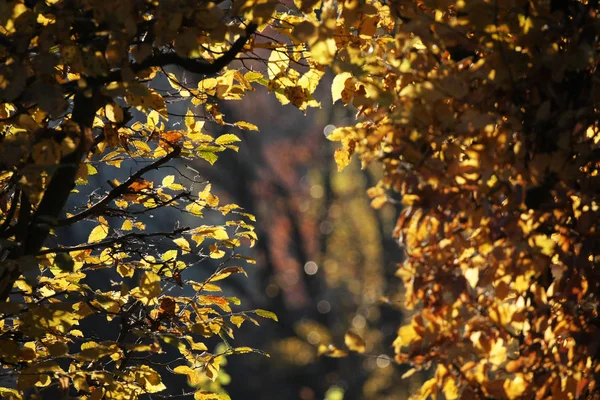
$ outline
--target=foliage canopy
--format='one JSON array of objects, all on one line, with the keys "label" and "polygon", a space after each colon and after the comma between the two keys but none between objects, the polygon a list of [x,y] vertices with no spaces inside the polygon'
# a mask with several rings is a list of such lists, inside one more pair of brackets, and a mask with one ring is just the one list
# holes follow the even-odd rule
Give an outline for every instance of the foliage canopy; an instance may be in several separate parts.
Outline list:
[{"label": "foliage canopy", "polygon": [[[202,375],[216,380],[222,356],[256,350],[230,347],[227,340],[244,321],[257,322],[253,315],[276,318],[267,311],[233,312],[237,299],[205,293],[221,291],[218,281],[245,270],[231,263],[250,261],[238,249],[257,240],[250,222],[255,218],[235,205],[221,205],[208,183],[178,172],[156,181],[148,176],[176,159],[201,158],[213,165],[222,151],[237,151],[237,134],[210,135],[210,124],[232,130],[257,130],[246,121],[226,121],[218,102],[238,100],[263,85],[282,102],[303,110],[320,105],[313,95],[328,65],[336,73],[331,87],[332,99],[357,108],[359,123],[333,131],[328,138],[343,143],[334,156],[341,169],[358,153],[364,166],[379,161],[385,177],[368,192],[376,208],[400,194],[403,207],[395,231],[407,254],[397,273],[405,283],[405,307],[416,310],[409,323],[401,328],[394,344],[397,362],[412,365],[408,374],[436,367],[415,397],[476,398],[566,398],[598,393],[598,217],[598,39],[600,28],[596,2],[503,0],[301,1],[280,4],[272,0],[196,1],[49,0],[0,2],[0,205],[1,287],[0,362],[18,377],[16,389],[2,389],[2,395],[18,397],[53,385],[87,398],[129,398],[166,389],[152,361],[168,344],[182,355],[170,371],[187,376],[197,398],[219,398],[203,389]],[[199,219],[196,226],[149,232],[138,217],[172,208]],[[106,188],[87,192],[87,206],[68,203],[99,169],[124,165],[137,171],[111,181]],[[99,342],[77,328],[96,317],[119,321],[118,338]],[[209,258],[221,261],[217,270],[201,283],[185,278],[190,266]],[[87,236],[75,243],[61,243],[60,228],[84,224]],[[117,272],[114,288],[95,288],[94,277],[104,269]],[[222,353],[209,353],[203,339],[218,335],[227,345]],[[364,342],[350,332],[344,340],[351,351],[364,352]],[[330,347],[322,353],[340,357],[346,352]],[[219,214],[227,220],[215,225],[211,214]],[[193,296],[184,296],[181,287],[192,287]]]},{"label": "foliage canopy", "polygon": [[333,97],[356,106],[364,119],[355,126],[335,130],[330,138],[343,144],[336,157],[340,168],[346,165],[353,153],[358,153],[364,165],[377,161],[383,166],[384,178],[368,192],[376,208],[399,194],[403,207],[396,228],[396,236],[406,249],[406,259],[397,272],[405,284],[405,307],[416,310],[409,323],[401,328],[394,344],[397,361],[413,367],[405,375],[436,367],[415,397],[476,398],[579,398],[598,395],[599,259],[598,178],[600,163],[598,44],[600,21],[596,2],[516,1],[396,1],[397,18],[393,27],[374,6],[371,16],[387,32],[372,40],[358,34],[347,49],[341,50],[335,64],[343,72],[334,79]]}]

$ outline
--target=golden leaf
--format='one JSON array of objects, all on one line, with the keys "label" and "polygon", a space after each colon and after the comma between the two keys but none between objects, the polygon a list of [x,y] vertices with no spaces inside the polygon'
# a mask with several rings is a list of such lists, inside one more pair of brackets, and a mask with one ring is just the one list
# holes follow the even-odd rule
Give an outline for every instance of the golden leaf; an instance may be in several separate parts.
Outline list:
[{"label": "golden leaf", "polygon": [[240,315],[234,315],[230,318],[230,322],[239,328],[246,319],[244,316]]},{"label": "golden leaf", "polygon": [[290,59],[283,50],[273,50],[268,60],[268,73],[269,79],[274,79],[285,73],[289,65]]},{"label": "golden leaf", "polygon": [[143,274],[141,279],[139,288],[142,295],[142,299],[144,299],[148,302],[154,299],[161,293],[161,289],[160,282],[161,280],[159,275],[150,271],[148,271]]},{"label": "golden leaf", "polygon": [[101,241],[107,237],[108,233],[108,227],[102,224],[100,224],[93,228],[88,238],[88,242],[91,243],[96,243]]},{"label": "golden leaf", "polygon": [[110,103],[105,106],[105,114],[108,120],[115,123],[118,123],[123,121],[124,115],[122,108],[117,104],[113,103]]},{"label": "golden leaf", "polygon": [[257,309],[253,311],[258,315],[262,317],[271,319],[275,321],[278,321],[278,319],[275,313],[265,310],[261,309]]},{"label": "golden leaf", "polygon": [[234,125],[239,128],[246,130],[257,131],[259,130],[257,126],[248,122],[242,121],[237,121],[239,122],[235,122]]},{"label": "golden leaf", "polygon": [[331,90],[333,104],[334,103],[342,98],[342,91],[346,88],[347,84],[345,83],[349,80],[352,81],[353,77],[349,72],[344,72],[335,76],[332,83]]},{"label": "golden leaf", "polygon": [[218,394],[220,393],[214,393],[202,391],[197,391],[199,392],[194,393],[194,399],[197,400],[230,400],[230,396],[224,393]]},{"label": "golden leaf", "polygon": [[365,343],[363,339],[357,334],[351,331],[347,331],[344,338],[346,347],[350,350],[360,353],[365,353]]},{"label": "golden leaf", "polygon": [[190,252],[191,250],[189,242],[184,238],[182,237],[174,239],[173,238],[173,242],[178,246],[185,252]]},{"label": "golden leaf", "polygon": [[232,134],[226,134],[219,136],[215,141],[216,144],[221,145],[228,145],[237,142],[241,141],[236,135]]},{"label": "golden leaf", "polygon": [[503,385],[505,393],[508,399],[512,400],[520,398],[526,391],[529,384],[524,378],[523,374],[517,373],[514,378],[505,380]]},{"label": "golden leaf", "polygon": [[334,158],[337,165],[338,171],[342,171],[350,162],[350,155],[348,151],[344,148],[340,148],[335,150]]},{"label": "golden leaf", "polygon": [[347,356],[348,354],[346,351],[339,349],[332,345],[328,345],[320,344],[318,350],[318,354],[319,356],[324,355],[328,357],[335,358],[342,358]]}]

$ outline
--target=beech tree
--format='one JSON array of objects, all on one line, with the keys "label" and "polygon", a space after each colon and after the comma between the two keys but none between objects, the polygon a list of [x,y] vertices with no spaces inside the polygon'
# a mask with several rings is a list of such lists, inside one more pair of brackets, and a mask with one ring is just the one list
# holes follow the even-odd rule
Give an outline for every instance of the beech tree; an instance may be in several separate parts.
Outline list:
[{"label": "beech tree", "polygon": [[[132,398],[165,390],[161,374],[166,372],[188,376],[189,394],[198,399],[229,398],[219,387],[205,382],[217,380],[222,359],[228,355],[262,351],[230,345],[234,330],[247,321],[258,324],[257,317],[277,318],[266,310],[233,311],[240,300],[220,294],[219,282],[233,274],[246,274],[242,264],[254,261],[245,256],[242,247],[253,245],[257,238],[252,224],[255,218],[234,204],[222,204],[207,182],[178,168],[172,161],[199,158],[213,164],[221,151],[237,151],[237,134],[210,135],[204,125],[207,121],[236,130],[257,130],[256,126],[243,121],[226,122],[215,100],[239,100],[263,74],[226,68],[233,61],[252,57],[254,33],[272,14],[276,4],[237,3],[222,7],[213,2],[183,1],[24,1],[0,2],[0,112],[2,135],[0,139],[1,258],[0,279],[0,363],[10,385],[0,390],[1,397],[29,397],[55,386],[66,395],[84,398]],[[191,226],[172,223],[166,231],[146,229],[147,216],[172,208],[198,220]],[[83,319],[98,321],[97,316],[116,323],[114,336],[97,338]],[[207,259],[217,260],[218,266],[201,283],[189,279],[188,271]],[[100,187],[86,188],[88,178],[99,171],[122,178],[110,180]],[[74,243],[66,243],[59,230],[67,228],[87,232]],[[213,335],[224,342],[219,351],[210,352],[204,342]],[[113,270],[111,287],[103,283],[101,270]],[[178,351],[179,356],[166,361],[158,355]],[[186,105],[181,116],[171,110],[182,102]],[[129,173],[113,172],[120,167],[131,169]],[[160,82],[169,84],[169,90],[159,89]],[[158,169],[172,173],[156,175]]]},{"label": "beech tree", "polygon": [[[600,162],[598,47],[600,24],[597,1],[426,1],[394,1],[390,10],[375,2],[367,5],[348,1],[333,10],[322,26],[332,29],[332,47],[338,47],[333,65],[339,72],[332,87],[333,98],[356,107],[361,121],[354,126],[337,129],[329,138],[343,143],[335,156],[342,169],[356,152],[363,165],[379,162],[385,177],[367,192],[376,208],[389,201],[403,205],[395,232],[407,255],[397,271],[405,286],[404,306],[414,314],[400,330],[394,344],[397,361],[411,367],[404,376],[431,369],[415,398],[538,398],[598,398],[600,365],[598,361],[599,295],[598,177]],[[338,31],[358,27],[356,36],[338,35]]]},{"label": "beech tree", "polygon": [[[211,127],[252,131],[258,127],[245,121],[229,121],[219,110],[219,102],[239,100],[258,86],[265,86],[283,105],[290,104],[302,111],[319,105],[313,94],[328,66],[335,74],[331,90],[333,99],[356,109],[356,125],[335,129],[327,138],[343,144],[334,154],[340,170],[358,153],[363,167],[377,161],[385,174],[368,192],[375,208],[387,202],[403,204],[395,232],[407,255],[397,274],[405,283],[404,307],[415,312],[395,340],[396,361],[412,368],[405,375],[433,369],[415,398],[553,398],[598,397],[598,189],[598,40],[600,25],[596,1],[458,0],[303,0],[279,3],[271,0],[198,1],[48,0],[0,2],[0,114],[2,133],[0,144],[0,263],[0,361],[4,373],[16,377],[16,387],[0,388],[1,396],[20,398],[56,386],[67,394],[87,398],[132,398],[165,390],[161,375],[169,372],[186,375],[195,399],[228,398],[217,386],[211,393],[202,382],[216,379],[223,356],[260,351],[229,344],[243,321],[258,323],[256,316],[277,318],[266,310],[233,311],[238,299],[206,293],[221,291],[218,281],[245,270],[238,264],[250,261],[240,248],[257,240],[251,224],[254,218],[235,204],[222,205],[207,182],[178,168],[175,160],[201,159],[213,165],[222,151],[236,151],[240,139],[235,133],[211,134]],[[146,229],[142,216],[176,209],[197,219],[195,226],[175,226],[166,231]],[[118,337],[97,339],[83,327],[96,316],[117,321]],[[132,171],[97,188],[85,187],[92,174],[121,167]],[[207,259],[218,260],[219,266],[201,283],[188,278],[191,267]],[[61,228],[84,226],[88,235],[74,244],[62,241]],[[365,353],[365,341],[350,331],[344,341],[349,351]],[[116,272],[111,289],[100,288],[95,277],[102,269]],[[348,354],[346,350],[324,344],[318,352],[335,358]],[[222,351],[210,353],[204,341],[214,335],[223,341]],[[170,350],[181,354],[165,364],[155,357]],[[156,179],[156,170],[173,171]],[[181,287],[189,287],[194,294],[186,297]],[[72,201],[87,196],[86,205]]]}]

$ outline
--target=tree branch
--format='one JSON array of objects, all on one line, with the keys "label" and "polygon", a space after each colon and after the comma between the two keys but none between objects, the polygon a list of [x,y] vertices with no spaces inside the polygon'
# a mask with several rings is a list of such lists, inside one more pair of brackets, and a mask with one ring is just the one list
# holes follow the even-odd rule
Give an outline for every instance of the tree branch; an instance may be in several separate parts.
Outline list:
[{"label": "tree branch", "polygon": [[145,239],[153,237],[166,237],[170,238],[192,229],[188,227],[183,227],[167,232],[139,233],[130,233],[116,238],[88,244],[84,245],[70,246],[55,248],[45,249],[38,252],[38,255],[50,254],[67,253],[78,251],[96,249],[109,247],[115,244],[124,243],[129,241],[129,239]]},{"label": "tree branch", "polygon": [[[135,63],[130,66],[134,73],[137,73],[152,67],[163,67],[169,65],[176,65],[181,67],[189,72],[202,75],[209,75],[217,73],[234,60],[241,51],[251,36],[257,30],[257,25],[250,23],[247,27],[244,35],[240,36],[233,44],[231,48],[213,62],[202,59],[195,59],[182,57],[174,53],[160,53],[146,58],[140,63]],[[108,74],[102,81],[107,82],[117,81],[121,80],[121,70],[119,69]]]},{"label": "tree branch", "polygon": [[158,169],[162,165],[181,154],[181,147],[175,147],[173,151],[157,161],[142,168],[132,175],[123,183],[117,186],[98,202],[89,208],[71,217],[58,221],[56,225],[60,226],[69,225],[84,219],[90,216],[95,215],[105,209],[111,201],[123,195],[128,191],[130,186],[134,183],[146,173],[152,170]]}]

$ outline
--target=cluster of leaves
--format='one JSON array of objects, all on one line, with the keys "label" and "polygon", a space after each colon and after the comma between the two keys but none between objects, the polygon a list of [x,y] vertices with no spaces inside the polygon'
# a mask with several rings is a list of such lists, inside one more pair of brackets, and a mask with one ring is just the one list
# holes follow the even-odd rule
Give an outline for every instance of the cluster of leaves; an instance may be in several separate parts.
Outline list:
[{"label": "cluster of leaves", "polygon": [[[376,207],[392,199],[389,189],[402,195],[403,209],[395,230],[406,251],[406,260],[398,271],[406,286],[405,306],[417,309],[409,324],[400,329],[395,345],[397,362],[412,364],[410,373],[437,367],[417,397],[472,398],[567,397],[598,393],[598,356],[598,183],[599,151],[597,51],[600,28],[596,1],[378,0],[297,0],[294,7],[267,0],[236,0],[229,2],[102,0],[13,1],[0,3],[0,193],[0,241],[1,361],[5,372],[17,375],[18,389],[2,389],[5,397],[54,385],[90,398],[128,398],[165,389],[150,356],[163,351],[163,342],[173,345],[183,356],[173,372],[187,375],[192,386],[199,384],[198,370],[214,379],[223,355],[253,350],[226,346],[224,353],[211,354],[199,338],[233,336],[232,326],[255,320],[250,313],[234,313],[230,306],[238,300],[204,293],[220,289],[214,282],[243,269],[229,265],[230,260],[249,261],[237,251],[242,241],[255,242],[251,216],[234,205],[220,206],[208,183],[180,174],[161,177],[161,183],[146,176],[176,158],[201,158],[213,164],[222,150],[237,150],[238,136],[230,133],[215,137],[204,130],[206,121],[221,128],[257,130],[245,121],[226,122],[217,100],[240,100],[257,85],[263,85],[282,102],[303,110],[320,105],[312,96],[328,65],[337,73],[332,86],[332,98],[357,108],[361,123],[334,131],[328,138],[343,142],[335,157],[340,169],[358,152],[364,166],[378,160],[384,167],[384,178],[368,192]],[[104,196],[90,191],[87,207],[64,213],[67,200],[102,166],[117,167],[134,162],[146,164],[123,181],[111,180]],[[148,232],[140,216],[173,208],[199,219],[211,210],[229,219],[224,223]],[[119,321],[118,339],[99,341],[74,327],[98,316]],[[95,221],[87,241],[71,245],[61,244],[58,229]],[[191,265],[209,258],[221,260],[217,270],[201,283],[184,278]],[[105,268],[118,272],[114,288],[103,290],[92,286],[93,275]],[[242,66],[265,66],[264,72],[226,69],[235,60]],[[346,337],[350,350],[364,351],[359,337]],[[184,285],[193,288],[193,297],[171,295]],[[185,114],[173,113],[173,101],[186,103]],[[324,354],[344,355],[335,348],[323,348]],[[269,312],[255,310],[258,315],[274,318]],[[171,129],[182,121],[187,129]],[[196,398],[212,396],[197,390]],[[48,248],[49,238],[60,243]]]},{"label": "cluster of leaves", "polygon": [[[406,251],[406,259],[397,272],[405,283],[405,307],[416,310],[409,323],[401,328],[394,344],[397,362],[410,364],[408,375],[434,367],[435,371],[414,396],[456,398],[577,398],[599,394],[600,364],[598,357],[599,295],[598,256],[600,252],[598,186],[600,162],[598,39],[600,32],[597,1],[538,2],[530,1],[406,1],[389,3],[366,2],[323,3],[322,18],[313,52],[336,52],[332,64],[338,72],[332,87],[333,98],[356,107],[363,120],[352,127],[339,128],[329,136],[344,146],[335,153],[338,166],[342,169],[356,152],[364,165],[377,161],[384,167],[384,178],[368,192],[376,208],[393,199],[397,192],[404,207],[396,225],[396,235]],[[336,34],[323,40],[328,30]]]},{"label": "cluster of leaves", "polygon": [[[205,382],[216,380],[224,356],[260,351],[228,344],[244,321],[260,324],[255,316],[276,319],[274,314],[266,310],[234,311],[240,299],[223,296],[221,280],[246,271],[238,264],[253,263],[240,248],[255,245],[254,217],[235,204],[222,204],[205,180],[186,175],[170,162],[200,158],[214,164],[222,150],[238,151],[236,134],[211,135],[204,126],[207,122],[219,127],[250,131],[258,129],[246,121],[226,122],[216,100],[239,100],[262,75],[225,68],[236,58],[241,60],[252,51],[251,36],[274,8],[244,2],[220,6],[214,2],[179,1],[0,1],[0,336],[0,374],[5,377],[0,396],[20,398],[48,392],[93,399],[105,398],[128,399],[165,390],[163,376],[165,372],[187,375],[191,395],[198,399],[229,398],[224,392],[213,394],[204,389],[221,389]],[[163,231],[146,225],[154,215],[163,220],[181,215],[187,226],[176,222]],[[213,337],[226,344],[211,352],[204,342]],[[212,273],[198,270],[203,260],[216,267]],[[95,174],[117,177],[100,186]],[[172,111],[184,101],[186,111],[180,115]],[[112,333],[97,336],[103,322]],[[77,232],[77,238],[66,242],[66,231]],[[176,174],[158,174],[168,168]],[[170,89],[159,89],[167,81]]]}]

